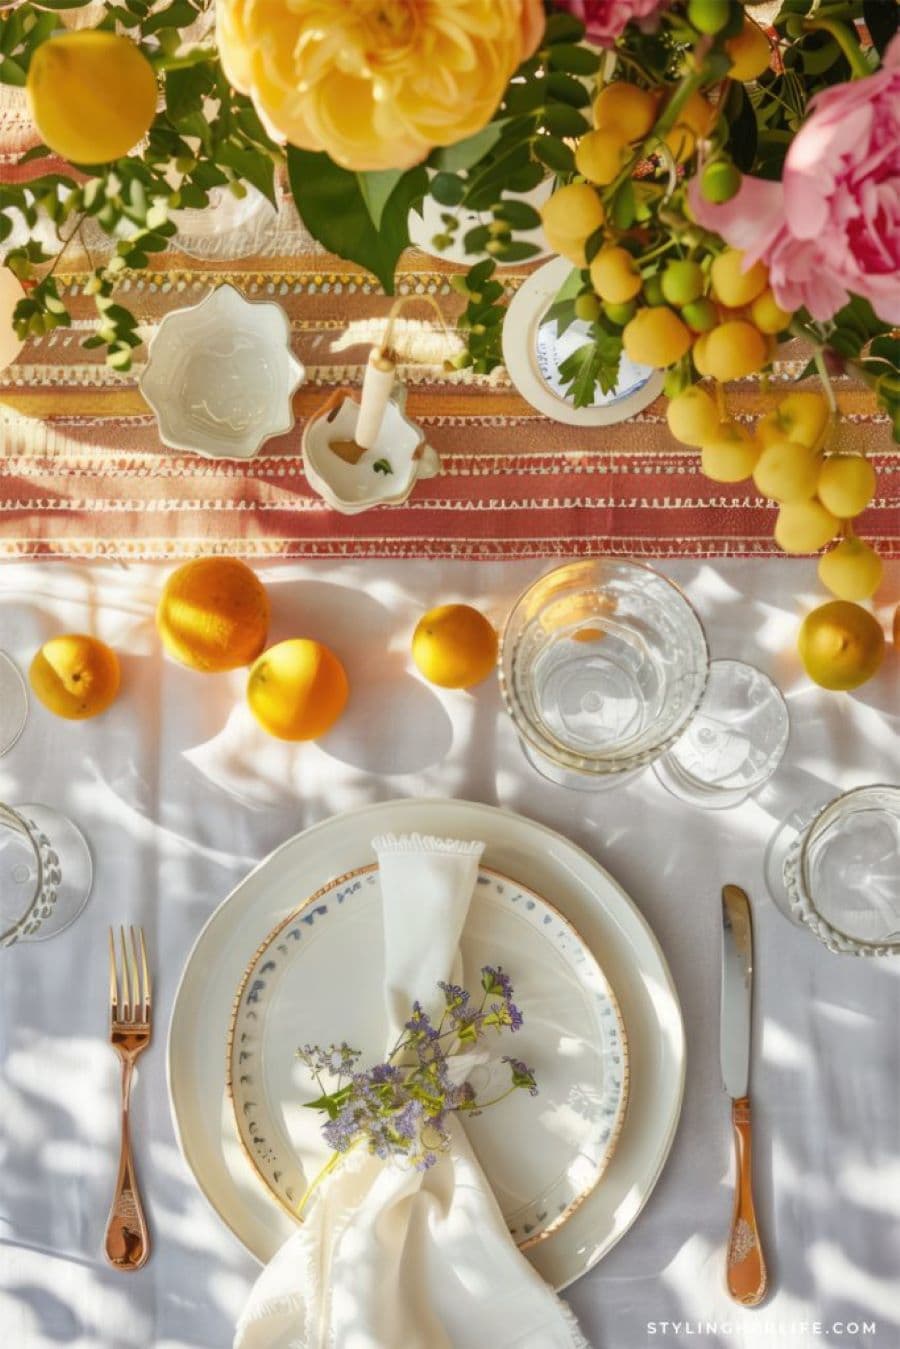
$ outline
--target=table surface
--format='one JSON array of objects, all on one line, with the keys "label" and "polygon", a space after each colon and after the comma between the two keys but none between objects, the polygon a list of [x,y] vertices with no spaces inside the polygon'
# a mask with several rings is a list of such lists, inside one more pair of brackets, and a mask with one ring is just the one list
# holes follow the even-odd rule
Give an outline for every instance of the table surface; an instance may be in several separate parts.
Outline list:
[{"label": "table surface", "polygon": [[[162,659],[151,617],[163,570],[155,565],[8,564],[0,570],[0,643],[24,665],[42,640],[60,630],[93,630],[121,651],[125,687],[115,707],[94,723],[62,723],[35,705],[22,739],[0,763],[0,800],[45,802],[74,816],[91,840],[96,866],[95,892],[78,923],[53,941],[0,950],[0,1343],[13,1349],[224,1349],[258,1267],[202,1199],[176,1146],[166,1096],[164,1039],[174,989],[189,947],[208,915],[254,863],[293,832],[348,807],[401,795],[454,795],[519,810],[569,835],[604,863],[646,914],[666,951],[682,1000],[687,1028],[688,1072],[683,1118],[668,1165],[644,1213],[614,1251],[567,1294],[592,1344],[617,1349],[665,1343],[723,1349],[732,1344],[807,1349],[822,1342],[890,1349],[900,1344],[900,1143],[900,962],[837,957],[781,916],[764,892],[764,855],[779,822],[797,810],[858,784],[898,779],[900,661],[892,648],[879,678],[853,696],[826,694],[805,680],[792,653],[798,614],[817,594],[813,563],[805,561],[679,561],[665,565],[700,607],[715,656],[747,657],[774,675],[788,696],[793,734],[782,770],[760,797],[724,814],[690,809],[668,795],[649,772],[625,788],[602,794],[572,794],[537,777],[522,758],[492,680],[471,693],[439,691],[421,682],[408,660],[408,637],[418,615],[438,598],[472,600],[500,621],[511,599],[547,563],[346,562],[262,565],[273,600],[273,639],[302,633],[326,639],[347,663],[354,694],[344,720],[320,745],[289,746],[264,738],[241,704],[242,674],[201,677]],[[722,1292],[723,1246],[731,1209],[731,1130],[718,1067],[719,891],[724,880],[741,882],[754,898],[757,936],[757,1013],[754,1058],[758,1201],[775,1293],[759,1311],[737,1309]],[[145,924],[156,971],[158,1029],[133,1099],[136,1146],[156,1245],[150,1264],[133,1277],[110,1272],[100,1253],[118,1148],[117,1065],[105,1042],[106,924],[124,919]],[[891,564],[884,594],[898,594],[900,564]]]}]

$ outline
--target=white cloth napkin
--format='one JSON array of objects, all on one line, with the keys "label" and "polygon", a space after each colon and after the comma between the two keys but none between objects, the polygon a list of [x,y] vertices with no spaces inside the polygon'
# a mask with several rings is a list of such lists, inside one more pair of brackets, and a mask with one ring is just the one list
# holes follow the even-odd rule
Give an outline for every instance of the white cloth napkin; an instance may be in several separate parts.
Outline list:
[{"label": "white cloth napkin", "polygon": [[[259,1277],[236,1331],[234,1349],[493,1349],[589,1349],[571,1313],[514,1245],[496,1201],[457,1120],[450,1119],[451,1146],[428,1171],[417,1172],[364,1155],[341,1166],[321,1187],[301,1228],[285,1244]],[[441,998],[436,982],[450,979],[459,958],[458,945],[477,877],[483,844],[430,838],[387,836],[372,841],[380,866],[384,913],[385,992],[393,1042],[415,999],[431,1011]]]}]

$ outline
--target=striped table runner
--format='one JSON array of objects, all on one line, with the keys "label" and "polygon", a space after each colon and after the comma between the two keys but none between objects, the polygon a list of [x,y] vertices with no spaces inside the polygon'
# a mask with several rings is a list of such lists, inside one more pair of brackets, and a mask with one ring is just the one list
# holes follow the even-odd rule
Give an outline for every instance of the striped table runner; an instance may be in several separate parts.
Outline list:
[{"label": "striped table runner", "polygon": [[[218,282],[229,279],[251,298],[275,298],[290,317],[295,349],[309,373],[295,400],[296,426],[249,462],[211,461],[165,450],[136,384],[142,361],[126,376],[108,370],[98,355],[79,346],[90,326],[94,307],[75,293],[89,262],[81,247],[71,246],[57,271],[72,308],[73,326],[28,343],[15,364],[0,374],[0,556],[161,558],[225,551],[246,556],[424,556],[474,558],[565,556],[601,552],[654,557],[774,554],[772,509],[745,484],[724,488],[701,476],[697,453],[677,445],[667,432],[662,399],[620,426],[584,430],[558,424],[539,415],[516,394],[503,370],[488,378],[442,372],[446,344],[427,305],[409,307],[397,330],[410,415],[422,425],[444,463],[441,476],[418,485],[408,503],[345,518],[329,510],[307,485],[299,452],[303,422],[334,384],[359,385],[369,344],[378,336],[391,302],[362,270],[326,254],[305,235],[288,202],[265,232],[255,255],[235,260],[217,256],[217,241],[205,240],[206,258],[162,254],[154,272],[124,277],[121,300],[137,313],[146,339],[169,309],[198,302]],[[866,391],[841,380],[842,445],[866,448],[879,471],[879,496],[861,526],[886,556],[900,556],[900,453],[891,443],[889,426]],[[446,317],[451,339],[460,302],[448,283],[453,266],[410,249],[401,262],[399,292],[434,297]],[[7,180],[25,171],[14,163],[27,132],[20,110],[0,109],[0,145],[8,146],[0,171]],[[756,384],[747,382],[728,395],[734,414],[751,421],[766,404]],[[787,350],[774,375],[776,387],[801,369],[802,353]],[[511,294],[529,274],[524,267],[503,273]],[[97,241],[86,240],[94,262]]]}]

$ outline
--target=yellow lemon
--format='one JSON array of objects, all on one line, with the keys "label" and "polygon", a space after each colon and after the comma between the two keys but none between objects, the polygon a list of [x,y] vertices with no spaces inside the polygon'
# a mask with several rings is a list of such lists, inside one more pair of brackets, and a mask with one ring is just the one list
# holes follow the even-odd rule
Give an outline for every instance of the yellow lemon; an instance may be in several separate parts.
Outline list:
[{"label": "yellow lemon", "polygon": [[766,267],[758,261],[744,271],[744,254],[738,249],[726,249],[714,259],[711,268],[711,278],[714,295],[724,305],[730,308],[740,308],[751,303],[768,288],[768,273]]},{"label": "yellow lemon", "polygon": [[418,622],[412,638],[412,655],[417,668],[428,681],[442,687],[453,688],[469,688],[487,677],[496,664],[498,643],[496,632],[488,620],[476,609],[464,604],[448,604],[431,609]]},{"label": "yellow lemon", "polygon": [[715,434],[703,443],[701,453],[701,468],[704,474],[712,480],[721,483],[733,483],[743,481],[752,474],[759,456],[759,449],[745,428],[738,423],[727,422],[721,424]]},{"label": "yellow lemon", "polygon": [[174,658],[190,668],[205,672],[221,672],[247,665],[257,657],[265,645],[270,613],[268,598],[264,588],[254,572],[239,559],[228,557],[208,557],[185,563],[167,578],[157,609],[156,622],[164,646]]},{"label": "yellow lemon", "polygon": [[750,310],[750,316],[755,326],[765,334],[776,334],[784,330],[788,325],[792,316],[790,312],[783,310],[777,303],[771,290],[767,288],[753,300]]},{"label": "yellow lemon", "polygon": [[745,377],[759,370],[767,363],[768,353],[764,337],[753,325],[742,320],[729,320],[705,334],[704,362],[713,378],[723,383]]},{"label": "yellow lemon", "polygon": [[551,195],[540,210],[543,227],[549,236],[570,241],[571,244],[581,244],[604,224],[605,216],[603,205],[595,189],[586,183],[573,183],[560,188]]},{"label": "yellow lemon", "polygon": [[598,130],[588,132],[579,139],[575,153],[575,162],[578,173],[593,183],[604,186],[613,182],[629,157],[630,150],[623,134],[618,127],[605,127]]},{"label": "yellow lemon", "polygon": [[641,291],[642,281],[633,257],[624,247],[602,248],[595,256],[590,265],[590,274],[592,285],[599,296],[604,300],[616,304],[622,304],[634,298]]},{"label": "yellow lemon", "polygon": [[711,376],[711,371],[708,360],[708,344],[709,332],[705,331],[696,337],[691,350],[692,360],[696,370],[703,377]]},{"label": "yellow lemon", "polygon": [[818,484],[818,495],[823,504],[839,519],[850,519],[860,514],[871,502],[875,493],[877,481],[875,471],[868,459],[861,455],[831,455],[822,466]]},{"label": "yellow lemon", "polygon": [[118,659],[114,651],[99,639],[83,634],[68,634],[52,638],[44,644],[34,657],[29,670],[29,680],[36,697],[54,714],[66,719],[85,719],[98,715],[107,709],[114,700],[119,690],[120,672]]},{"label": "yellow lemon", "polygon": [[811,679],[826,689],[847,691],[857,688],[876,673],[884,657],[885,643],[884,633],[876,618],[868,611],[853,602],[836,600],[824,604],[807,615],[798,634],[798,649],[803,666]]},{"label": "yellow lemon", "polygon": [[616,127],[628,141],[633,142],[644,138],[654,125],[657,113],[657,101],[652,93],[626,81],[615,81],[602,88],[592,105],[595,128]]},{"label": "yellow lemon", "polygon": [[839,521],[816,499],[781,504],[774,531],[775,541],[783,551],[789,554],[815,553],[833,539],[839,527]]},{"label": "yellow lemon", "polygon": [[626,354],[636,363],[664,368],[678,361],[691,347],[692,336],[688,328],[672,310],[665,306],[642,308],[623,330],[623,343]]},{"label": "yellow lemon", "polygon": [[268,734],[283,740],[298,741],[317,739],[326,733],[340,717],[348,700],[349,686],[345,670],[337,656],[325,645],[310,639],[299,638],[282,641],[262,653],[250,669],[247,687],[247,701],[256,719]]},{"label": "yellow lemon", "polygon": [[127,155],[148,130],[157,110],[157,85],[153,69],[141,50],[127,37],[101,30],[81,29],[51,37],[35,49],[27,76],[27,93],[30,112],[41,137],[52,150],[65,159],[76,164],[101,164]]},{"label": "yellow lemon", "polygon": [[685,124],[693,130],[699,138],[708,135],[716,122],[717,111],[700,92],[694,92],[683,106],[678,116],[679,123]]},{"label": "yellow lemon", "polygon": [[692,157],[696,148],[696,135],[690,127],[683,123],[678,123],[664,135],[663,140],[671,152],[677,163],[683,163]]},{"label": "yellow lemon", "polygon": [[685,390],[670,401],[667,408],[667,422],[671,433],[680,443],[697,446],[715,438],[719,429],[720,419],[715,400],[703,389],[696,384]]},{"label": "yellow lemon", "polygon": [[820,460],[810,449],[798,443],[782,439],[765,446],[754,470],[754,482],[763,495],[782,503],[807,500],[815,496],[820,472]]},{"label": "yellow lemon", "polygon": [[818,566],[818,576],[823,585],[840,599],[851,601],[868,599],[877,591],[883,575],[883,562],[877,552],[862,539],[852,536],[843,539],[821,557]]},{"label": "yellow lemon", "polygon": [[588,265],[585,249],[584,241],[557,234],[545,226],[544,234],[551,249],[557,254],[567,259],[580,269],[585,269]]},{"label": "yellow lemon", "polygon": [[728,73],[729,78],[744,82],[755,80],[768,68],[771,57],[771,49],[767,38],[758,25],[749,18],[745,18],[741,31],[735,36],[725,40],[725,49],[733,63]]}]

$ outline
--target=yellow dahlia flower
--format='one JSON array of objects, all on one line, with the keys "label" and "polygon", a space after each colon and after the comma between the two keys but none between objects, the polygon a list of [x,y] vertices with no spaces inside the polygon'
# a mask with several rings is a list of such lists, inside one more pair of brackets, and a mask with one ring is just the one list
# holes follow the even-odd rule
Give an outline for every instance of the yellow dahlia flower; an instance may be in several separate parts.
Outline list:
[{"label": "yellow dahlia flower", "polygon": [[422,160],[433,146],[451,144],[476,132],[490,119],[515,68],[538,47],[545,23],[541,0],[217,0],[217,39],[224,69],[233,86],[250,96],[272,135],[304,149],[326,151],[337,163],[354,170],[405,168]]}]

